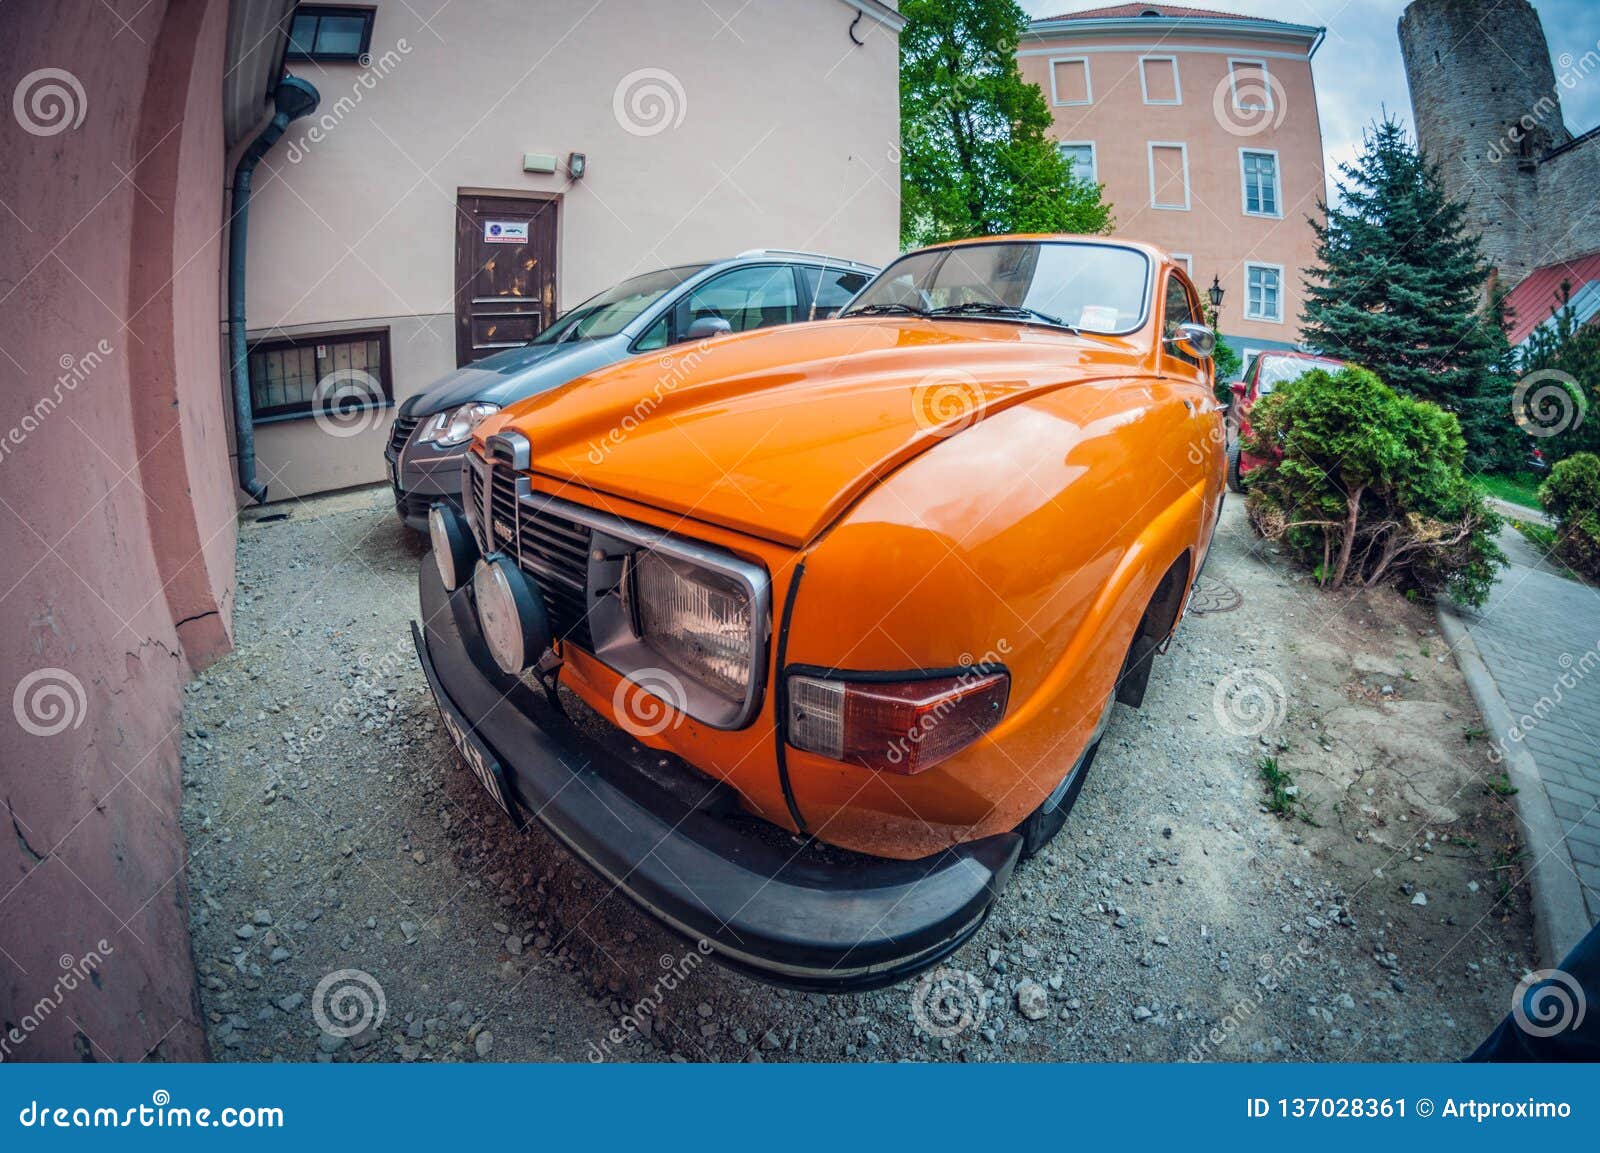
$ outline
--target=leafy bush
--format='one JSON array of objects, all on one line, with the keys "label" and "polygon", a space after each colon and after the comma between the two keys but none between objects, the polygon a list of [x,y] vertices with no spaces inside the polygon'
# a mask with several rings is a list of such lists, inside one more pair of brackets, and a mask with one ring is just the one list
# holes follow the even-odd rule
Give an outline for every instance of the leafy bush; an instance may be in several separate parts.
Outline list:
[{"label": "leafy bush", "polygon": [[1247,506],[1254,527],[1312,567],[1321,586],[1336,589],[1358,581],[1368,588],[1385,581],[1432,596],[1443,593],[1472,606],[1483,602],[1504,558],[1493,539],[1502,522],[1461,474],[1465,443],[1456,416],[1431,403],[1397,394],[1369,371],[1350,365],[1334,373],[1318,368],[1277,389],[1252,408],[1249,452],[1276,462],[1253,471]]},{"label": "leafy bush", "polygon": [[1555,550],[1559,558],[1573,570],[1593,580],[1600,580],[1600,456],[1588,452],[1576,454],[1558,463],[1540,488],[1539,499],[1544,508],[1556,519]]}]

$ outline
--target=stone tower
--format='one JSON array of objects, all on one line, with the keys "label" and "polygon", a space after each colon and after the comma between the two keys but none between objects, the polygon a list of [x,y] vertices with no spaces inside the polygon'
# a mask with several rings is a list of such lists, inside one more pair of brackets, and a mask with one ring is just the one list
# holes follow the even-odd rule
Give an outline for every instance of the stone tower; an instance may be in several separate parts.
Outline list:
[{"label": "stone tower", "polygon": [[1398,29],[1418,139],[1424,153],[1438,166],[1450,197],[1466,202],[1469,225],[1482,234],[1485,254],[1504,284],[1513,284],[1533,268],[1554,258],[1542,248],[1548,206],[1542,203],[1539,168],[1544,157],[1572,140],[1562,117],[1556,81],[1541,20],[1528,0],[1415,0],[1404,10]]}]

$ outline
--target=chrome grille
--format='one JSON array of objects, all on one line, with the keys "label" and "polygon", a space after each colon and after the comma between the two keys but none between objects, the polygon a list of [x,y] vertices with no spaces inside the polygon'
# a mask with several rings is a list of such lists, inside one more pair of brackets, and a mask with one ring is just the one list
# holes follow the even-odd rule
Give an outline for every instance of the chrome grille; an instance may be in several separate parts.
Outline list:
[{"label": "chrome grille", "polygon": [[588,621],[588,571],[591,528],[517,498],[517,473],[504,463],[486,461],[469,453],[465,496],[479,546],[485,553],[498,552],[515,557],[520,568],[527,573],[541,593],[554,637],[592,651],[592,641]]},{"label": "chrome grille", "polygon": [[592,532],[589,528],[523,502],[518,533],[518,565],[534,580],[542,592],[553,635],[587,650],[592,649],[588,618],[588,556]]},{"label": "chrome grille", "polygon": [[395,419],[392,425],[389,447],[391,454],[398,455],[419,423],[421,418],[401,416]]}]

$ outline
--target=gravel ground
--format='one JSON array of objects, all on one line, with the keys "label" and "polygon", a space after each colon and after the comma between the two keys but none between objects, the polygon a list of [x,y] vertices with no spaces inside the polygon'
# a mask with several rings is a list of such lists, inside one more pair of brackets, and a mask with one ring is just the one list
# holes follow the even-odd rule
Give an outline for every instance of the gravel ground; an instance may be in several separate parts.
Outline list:
[{"label": "gravel ground", "polygon": [[[241,529],[235,651],[191,685],[185,719],[185,809],[199,993],[215,1057],[239,1060],[1448,1060],[1467,1054],[1502,1015],[1534,955],[1509,802],[1490,769],[1476,711],[1427,609],[1385,591],[1337,598],[1318,592],[1249,533],[1237,504],[1226,512],[1194,612],[1157,666],[1143,710],[1118,709],[1076,811],[1049,852],[1022,866],[985,927],[932,976],[878,992],[826,998],[777,990],[727,972],[641,915],[542,832],[516,833],[452,753],[428,694],[408,637],[422,542],[397,524],[381,491],[366,490],[273,509]],[[1277,771],[1275,802],[1262,763]]]}]

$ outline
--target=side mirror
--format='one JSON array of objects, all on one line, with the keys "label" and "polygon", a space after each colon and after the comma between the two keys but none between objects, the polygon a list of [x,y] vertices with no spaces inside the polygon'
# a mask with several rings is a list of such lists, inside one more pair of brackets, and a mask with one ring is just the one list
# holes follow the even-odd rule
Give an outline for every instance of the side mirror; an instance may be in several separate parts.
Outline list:
[{"label": "side mirror", "polygon": [[1247,392],[1247,384],[1241,379],[1231,383],[1230,387],[1234,396],[1242,400],[1245,396]]},{"label": "side mirror", "polygon": [[731,333],[732,329],[730,322],[724,318],[713,316],[703,316],[694,320],[689,327],[684,340],[704,340]]},{"label": "side mirror", "polygon": [[1165,343],[1177,351],[1201,359],[1209,359],[1215,354],[1216,336],[1213,330],[1206,325],[1192,322],[1185,322],[1177,326],[1173,333],[1165,338]]}]

